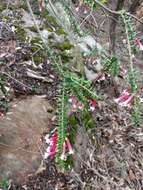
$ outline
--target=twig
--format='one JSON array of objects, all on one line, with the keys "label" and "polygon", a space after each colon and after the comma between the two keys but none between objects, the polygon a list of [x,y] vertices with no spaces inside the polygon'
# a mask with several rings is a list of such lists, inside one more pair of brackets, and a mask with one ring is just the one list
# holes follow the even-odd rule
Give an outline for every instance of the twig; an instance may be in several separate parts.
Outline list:
[{"label": "twig", "polygon": [[5,72],[0,72],[0,74],[3,74],[7,76],[18,83],[27,88],[31,90],[32,90],[32,88],[26,85],[13,77],[9,74]]}]

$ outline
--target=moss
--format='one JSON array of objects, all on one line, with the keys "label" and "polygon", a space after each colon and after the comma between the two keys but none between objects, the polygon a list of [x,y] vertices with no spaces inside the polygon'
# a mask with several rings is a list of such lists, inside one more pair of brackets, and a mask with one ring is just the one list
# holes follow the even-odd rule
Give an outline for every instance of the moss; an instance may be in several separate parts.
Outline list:
[{"label": "moss", "polygon": [[44,10],[41,14],[42,18],[46,18],[49,14],[50,13],[46,10]]},{"label": "moss", "polygon": [[57,25],[56,19],[53,17],[48,15],[49,16],[46,16],[47,23],[48,21],[50,24]]},{"label": "moss", "polygon": [[31,50],[32,53],[35,53],[37,51],[38,52],[32,57],[34,61],[34,62],[38,64],[42,63],[47,56],[47,54],[45,50],[41,49],[38,51],[37,50],[38,50],[38,48],[34,50],[36,50],[36,51],[33,51],[34,49]]},{"label": "moss", "polygon": [[33,58],[34,62],[39,64],[42,63],[44,58],[40,57],[42,56],[36,55],[38,56],[33,56]]},{"label": "moss", "polygon": [[54,47],[56,47],[58,49],[63,50],[61,51],[68,50],[69,50],[74,47],[69,41],[65,41],[65,42],[59,44],[55,44]]},{"label": "moss", "polygon": [[47,57],[47,54],[45,50],[46,49],[39,49],[40,46],[36,45],[38,44],[42,46],[42,42],[40,37],[34,37],[31,41],[31,54],[35,53],[36,51],[36,54],[32,57],[34,61],[34,62],[40,64],[38,63],[44,62],[42,61],[46,58],[44,57]]},{"label": "moss", "polygon": [[27,36],[26,33],[25,29],[21,26],[17,24],[13,25],[15,26],[16,30],[15,32],[17,37],[18,37],[19,40],[24,41],[25,41]]},{"label": "moss", "polygon": [[65,32],[63,28],[60,28],[56,30],[56,33],[59,35],[67,35],[67,33]]},{"label": "moss", "polygon": [[44,28],[48,29],[47,28],[53,29],[53,26],[55,28],[59,28],[59,24],[58,26],[56,19],[52,16],[48,14],[50,13],[46,10],[41,13],[43,14],[41,14],[44,19]]},{"label": "moss", "polygon": [[34,43],[38,44],[42,44],[42,41],[40,37],[34,37],[33,39],[32,37],[31,44],[32,45],[36,44]]},{"label": "moss", "polygon": [[3,22],[8,22],[10,20],[8,16],[3,16],[2,19]]},{"label": "moss", "polygon": [[45,25],[44,29],[45,29],[49,32],[53,32],[53,28],[47,27]]},{"label": "moss", "polygon": [[6,4],[2,3],[0,5],[0,12],[1,12],[6,9]]}]

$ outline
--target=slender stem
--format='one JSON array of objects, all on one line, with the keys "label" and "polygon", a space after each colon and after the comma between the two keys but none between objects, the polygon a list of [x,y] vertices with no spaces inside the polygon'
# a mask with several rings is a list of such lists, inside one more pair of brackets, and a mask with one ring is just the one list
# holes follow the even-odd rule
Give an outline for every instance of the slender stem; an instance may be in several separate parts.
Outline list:
[{"label": "slender stem", "polygon": [[125,24],[125,29],[127,40],[128,50],[130,63],[130,67],[132,72],[134,71],[133,63],[133,59],[132,54],[131,46],[129,38],[129,35],[127,23],[124,15],[122,13],[121,17],[122,16],[124,24]]}]

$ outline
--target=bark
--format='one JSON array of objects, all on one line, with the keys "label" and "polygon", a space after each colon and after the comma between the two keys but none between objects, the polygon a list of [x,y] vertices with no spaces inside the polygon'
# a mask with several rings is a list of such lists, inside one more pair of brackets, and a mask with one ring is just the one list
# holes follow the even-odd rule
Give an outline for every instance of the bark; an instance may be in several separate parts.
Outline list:
[{"label": "bark", "polygon": [[[116,26],[118,21],[119,15],[114,15],[116,14],[112,15],[111,21],[110,24],[109,33],[110,43],[109,50],[111,55],[115,53],[115,48],[116,34]],[[125,0],[118,0],[117,2],[115,11],[118,11],[122,9],[124,4]]]},{"label": "bark", "polygon": [[137,10],[136,9],[140,4],[140,0],[134,0],[129,8],[129,12],[132,13],[133,13]]}]

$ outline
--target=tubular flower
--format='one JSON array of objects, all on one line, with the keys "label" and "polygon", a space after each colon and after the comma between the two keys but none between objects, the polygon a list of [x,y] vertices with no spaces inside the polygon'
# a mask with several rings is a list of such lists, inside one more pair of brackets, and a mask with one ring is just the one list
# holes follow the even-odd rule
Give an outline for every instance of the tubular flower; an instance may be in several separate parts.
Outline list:
[{"label": "tubular flower", "polygon": [[56,152],[57,139],[58,139],[57,133],[55,133],[48,139],[47,135],[45,139],[46,141],[46,142],[49,146],[46,150],[46,152],[44,156],[45,159],[51,156],[53,156],[57,153]]},{"label": "tubular flower", "polygon": [[61,156],[61,157],[62,160],[66,160],[67,158],[67,157],[66,153],[70,155],[73,154],[74,154],[74,152],[71,145],[70,140],[67,138],[66,138],[64,143],[63,146],[63,150]]},{"label": "tubular flower", "polygon": [[117,98],[113,100],[121,106],[126,107],[130,107],[133,99],[133,95],[132,95],[126,90],[124,90],[118,98]]},{"label": "tubular flower", "polygon": [[69,103],[74,104],[78,103],[77,102],[77,100],[76,96],[70,96],[69,101],[68,99]]},{"label": "tubular flower", "polygon": [[[52,156],[55,156],[57,152],[57,146],[58,136],[56,132],[50,137],[48,136],[50,135],[46,135],[45,138],[46,143],[48,146],[44,155],[44,159],[46,159]],[[61,156],[61,160],[66,160],[67,158],[67,157],[66,153],[70,154],[69,155],[74,153],[69,139],[67,138],[66,138],[64,143],[63,144],[62,152]]]},{"label": "tubular flower", "polygon": [[69,154],[73,154],[74,153],[69,139],[67,137],[66,139],[66,143],[68,151]]},{"label": "tubular flower", "polygon": [[72,112],[76,112],[78,110],[83,110],[84,109],[84,105],[80,102],[78,100],[76,96],[71,96],[68,101],[69,101],[70,105],[71,103]]},{"label": "tubular flower", "polygon": [[96,100],[92,99],[89,100],[90,111],[93,111],[91,112],[95,111],[95,109],[97,105],[97,104]]},{"label": "tubular flower", "polygon": [[64,141],[63,146],[63,148],[61,158],[61,160],[66,160],[67,156],[66,155],[66,143]]},{"label": "tubular flower", "polygon": [[140,39],[138,37],[135,41],[135,43],[137,46],[138,44],[139,50],[143,51],[143,46]]}]

